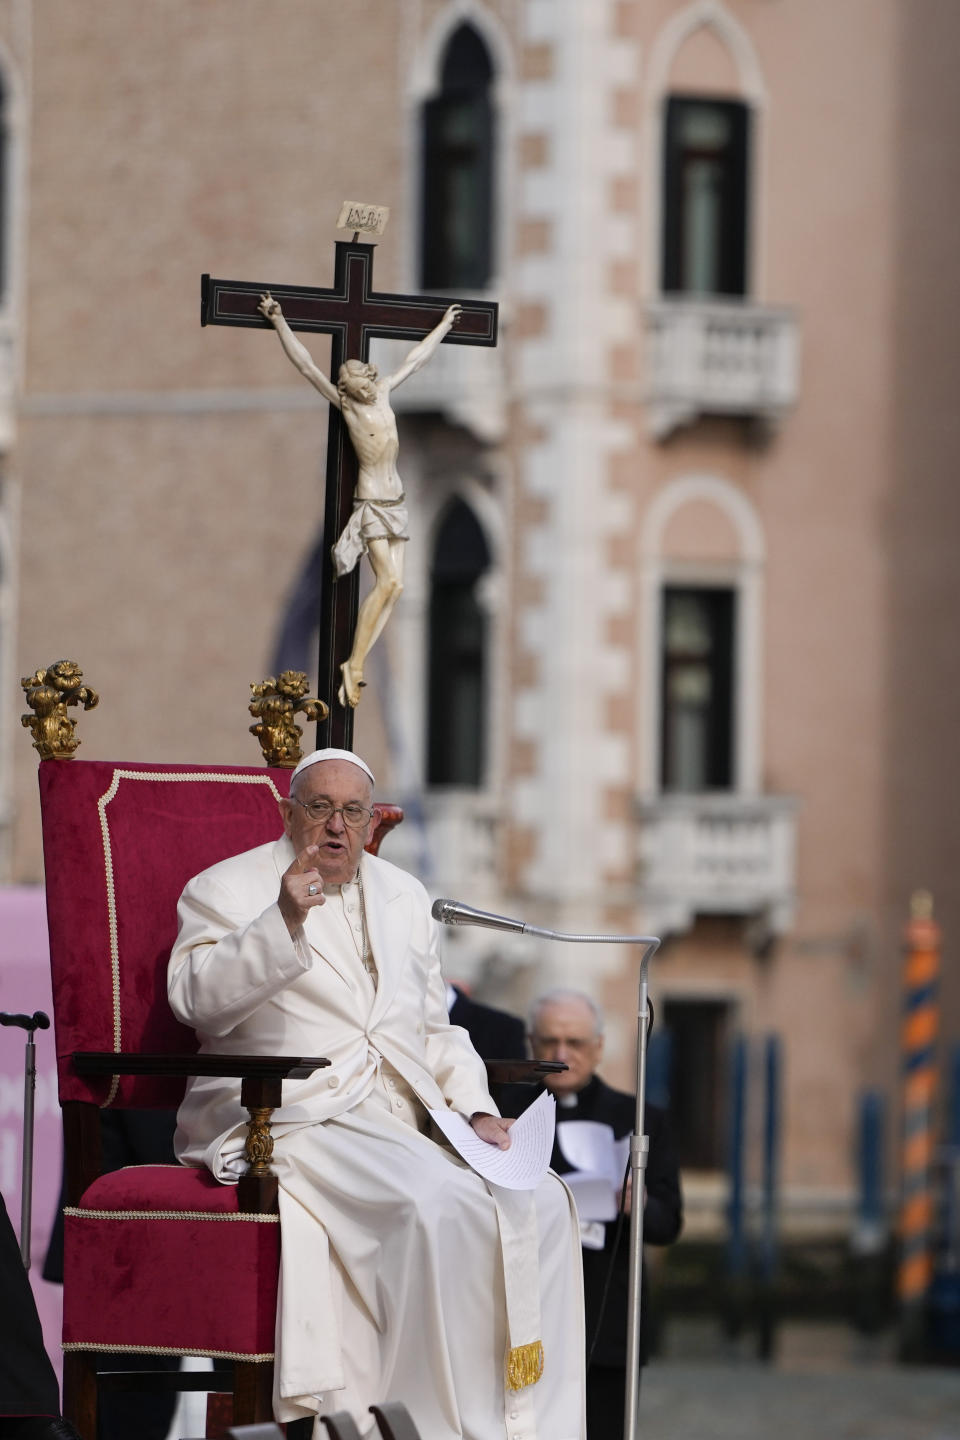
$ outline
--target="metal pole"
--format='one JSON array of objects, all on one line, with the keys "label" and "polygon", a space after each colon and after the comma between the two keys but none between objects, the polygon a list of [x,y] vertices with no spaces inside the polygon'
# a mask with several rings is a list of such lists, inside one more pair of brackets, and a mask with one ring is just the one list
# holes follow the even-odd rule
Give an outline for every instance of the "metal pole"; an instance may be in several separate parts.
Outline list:
[{"label": "metal pole", "polygon": [[746,1269],[746,1250],[744,1212],[745,1187],[744,1164],[746,1078],[747,1066],[746,1042],[743,1036],[738,1036],[734,1042],[731,1073],[731,1109],[728,1165],[729,1177],[727,1268],[729,1277],[742,1278]]},{"label": "metal pole", "polygon": [[960,1045],[953,1047],[950,1059],[950,1104],[947,1140],[944,1150],[946,1166],[945,1246],[944,1267],[948,1273],[960,1273]]},{"label": "metal pole", "polygon": [[898,1278],[900,1309],[900,1358],[906,1360],[922,1358],[924,1351],[924,1312],[933,1275],[933,1141],[937,1079],[937,1037],[939,1017],[940,930],[933,918],[933,902],[929,892],[918,891],[911,897],[911,918],[905,933],[907,952],[904,967],[903,1015],[901,1041],[904,1084],[902,1160],[902,1194],[900,1214],[901,1251]]},{"label": "metal pole", "polygon": [[777,1208],[780,1092],[780,1042],[776,1035],[766,1037],[765,1050],[765,1098],[763,1176],[764,1213],[763,1263],[765,1280],[770,1283],[777,1265]]},{"label": "metal pole", "polygon": [[31,1029],[27,1034],[25,1054],[24,1101],[24,1123],[21,1202],[20,1247],[24,1268],[29,1271],[31,1263],[31,1239],[33,1171],[34,1119],[35,1083],[36,1079],[36,1051],[34,1033]]},{"label": "metal pole", "polygon": [[637,1070],[635,1124],[630,1146],[632,1188],[629,1262],[624,1429],[625,1440],[637,1440],[639,1433],[640,1348],[643,1246],[643,1206],[649,1139],[645,1132],[646,1059],[649,1009],[648,1002],[648,963],[656,948],[656,943],[644,951],[640,968],[637,1047]]},{"label": "metal pole", "polygon": [[859,1254],[875,1253],[882,1248],[884,1236],[883,1193],[884,1117],[884,1096],[878,1089],[864,1091],[860,1098],[858,1164],[860,1196],[857,1222],[852,1241],[854,1251]]},{"label": "metal pole", "polygon": [[48,1029],[50,1022],[48,1017],[43,1011],[36,1011],[33,1015],[0,1013],[0,1026],[13,1026],[24,1029],[27,1033],[25,1056],[24,1097],[24,1120],[22,1158],[22,1179],[20,1233],[20,1250],[25,1269],[30,1270],[33,1170],[34,1107],[36,1072],[36,1051],[34,1037],[35,1029]]},{"label": "metal pole", "polygon": [[768,1035],[764,1048],[764,1074],[763,1191],[763,1223],[761,1265],[759,1358],[769,1361],[773,1353],[775,1334],[774,1279],[777,1266],[777,1213],[780,1073],[780,1045],[778,1036]]}]

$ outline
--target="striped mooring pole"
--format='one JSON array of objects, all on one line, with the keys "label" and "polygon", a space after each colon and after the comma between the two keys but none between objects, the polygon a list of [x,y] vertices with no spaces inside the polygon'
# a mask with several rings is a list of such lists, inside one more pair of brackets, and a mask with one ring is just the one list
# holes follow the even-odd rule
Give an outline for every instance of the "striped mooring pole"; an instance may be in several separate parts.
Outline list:
[{"label": "striped mooring pole", "polygon": [[941,931],[933,919],[933,901],[928,891],[917,891],[911,898],[911,918],[906,928],[901,1041],[903,1080],[902,1194],[900,1216],[900,1258],[898,1285],[901,1319],[901,1355],[911,1359],[922,1350],[925,1306],[933,1271],[933,1220],[932,1165],[934,1154],[934,1105],[936,1086],[936,1046],[939,1023],[938,994]]}]

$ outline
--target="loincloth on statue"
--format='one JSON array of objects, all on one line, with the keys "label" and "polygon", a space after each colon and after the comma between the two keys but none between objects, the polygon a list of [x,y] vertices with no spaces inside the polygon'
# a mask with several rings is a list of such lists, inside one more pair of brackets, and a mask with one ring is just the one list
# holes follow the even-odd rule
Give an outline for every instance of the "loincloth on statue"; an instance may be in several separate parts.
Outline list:
[{"label": "loincloth on statue", "polygon": [[396,500],[382,500],[354,498],[353,513],[332,549],[337,578],[352,571],[369,546],[369,542],[376,539],[407,540],[408,512],[405,503],[405,497],[402,493]]}]

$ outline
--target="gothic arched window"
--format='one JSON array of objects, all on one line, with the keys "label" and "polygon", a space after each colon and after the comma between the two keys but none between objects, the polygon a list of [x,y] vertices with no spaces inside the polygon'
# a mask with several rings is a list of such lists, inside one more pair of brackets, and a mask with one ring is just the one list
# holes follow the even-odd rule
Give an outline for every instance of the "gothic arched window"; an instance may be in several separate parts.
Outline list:
[{"label": "gothic arched window", "polygon": [[421,261],[421,283],[424,289],[483,289],[490,280],[493,262],[493,172],[494,118],[490,92],[494,69],[487,49],[473,25],[461,24],[451,36],[442,62],[439,93],[425,103],[423,118],[423,191]]},{"label": "gothic arched window", "polygon": [[486,540],[475,515],[461,499],[451,500],[437,531],[431,575],[429,623],[429,663],[427,779],[430,785],[454,785],[478,787],[482,784],[485,758],[487,640],[488,622],[478,589],[492,560]]}]

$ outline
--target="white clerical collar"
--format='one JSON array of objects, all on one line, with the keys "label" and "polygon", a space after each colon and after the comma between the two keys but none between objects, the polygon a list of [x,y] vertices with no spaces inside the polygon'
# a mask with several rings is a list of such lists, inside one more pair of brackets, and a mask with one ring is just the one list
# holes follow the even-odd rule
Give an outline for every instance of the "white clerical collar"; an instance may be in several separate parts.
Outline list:
[{"label": "white clerical collar", "polygon": [[324,894],[329,896],[336,895],[343,895],[344,893],[357,888],[359,881],[359,869],[352,879],[342,884],[325,883],[324,888]]}]

